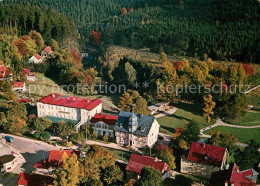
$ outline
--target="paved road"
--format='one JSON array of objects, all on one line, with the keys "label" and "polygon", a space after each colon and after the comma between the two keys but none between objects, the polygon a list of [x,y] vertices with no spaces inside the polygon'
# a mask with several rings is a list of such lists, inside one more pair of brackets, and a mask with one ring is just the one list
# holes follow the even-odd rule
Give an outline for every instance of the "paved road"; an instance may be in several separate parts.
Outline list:
[{"label": "paved road", "polygon": [[210,135],[206,135],[202,133],[205,132],[205,131],[213,128],[219,126],[223,126],[237,128],[242,128],[249,129],[256,128],[260,128],[260,125],[252,126],[245,126],[235,125],[224,123],[222,120],[218,119],[217,119],[216,123],[207,127],[204,128],[200,130],[200,134],[203,135],[208,136]]},{"label": "paved road", "polygon": [[[33,165],[37,162],[49,156],[49,152],[52,148],[57,150],[62,148],[60,147],[56,147],[40,141],[29,139],[8,134],[8,135],[13,137],[15,142],[11,143],[6,143],[20,152],[25,159],[26,163],[19,165],[11,172],[13,174],[9,174],[1,175],[0,178],[0,185],[9,186],[15,186],[17,182],[19,173],[23,172],[28,173],[29,173],[34,170]],[[6,134],[0,134],[1,136],[5,136]]]},{"label": "paved road", "polygon": [[174,107],[174,108],[168,110],[163,112],[164,113],[160,113],[156,115],[153,116],[156,118],[164,117],[165,116],[174,114],[177,110],[179,108]]}]

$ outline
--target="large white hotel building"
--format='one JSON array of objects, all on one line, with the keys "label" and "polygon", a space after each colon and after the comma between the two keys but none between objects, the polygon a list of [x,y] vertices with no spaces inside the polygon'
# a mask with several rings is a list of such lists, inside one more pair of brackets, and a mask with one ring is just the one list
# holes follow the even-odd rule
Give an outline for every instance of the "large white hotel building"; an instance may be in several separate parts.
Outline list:
[{"label": "large white hotel building", "polygon": [[77,131],[80,127],[80,126],[84,125],[89,122],[92,117],[97,113],[101,113],[102,111],[102,100],[98,99],[91,100],[89,99],[79,97],[65,96],[60,95],[60,94],[55,93],[49,95],[42,98],[37,101],[37,111],[38,117],[46,118],[52,120],[53,122],[57,122],[62,120],[66,122],[67,121],[72,121],[76,126]]}]

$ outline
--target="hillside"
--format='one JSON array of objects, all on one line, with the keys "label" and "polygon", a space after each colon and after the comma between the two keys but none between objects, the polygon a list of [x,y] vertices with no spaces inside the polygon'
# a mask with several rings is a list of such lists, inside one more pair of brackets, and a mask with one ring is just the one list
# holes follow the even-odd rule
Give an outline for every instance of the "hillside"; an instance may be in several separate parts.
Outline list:
[{"label": "hillside", "polygon": [[27,4],[29,3],[41,7],[53,7],[60,12],[73,17],[80,33],[83,39],[87,41],[91,40],[91,31],[95,29],[101,32],[101,39],[104,44],[114,44],[134,48],[150,48],[157,53],[162,46],[168,55],[183,55],[203,57],[205,53],[213,59],[223,60],[232,58],[238,61],[246,61],[259,63],[260,59],[259,55],[260,51],[259,33],[260,25],[259,21],[260,3],[256,0],[196,0],[151,0],[147,1],[143,0],[117,0],[113,1],[101,0],[77,0],[73,1],[67,0],[59,0],[55,1],[39,0],[30,1],[24,0],[5,0],[4,3]]},{"label": "hillside", "polygon": [[[77,96],[75,95],[66,91],[62,89],[62,87],[57,84],[52,80],[40,73],[34,73],[32,74],[36,75],[36,81],[34,82],[28,82],[27,85],[28,88],[31,92],[30,97],[33,97],[35,101],[42,97],[52,93],[58,93],[62,95],[73,96]],[[117,110],[117,107],[113,104],[112,99],[108,96],[103,96],[96,95],[92,96],[80,96],[82,97],[86,97],[90,99],[100,98],[103,102],[103,109],[107,111],[113,111]]]}]

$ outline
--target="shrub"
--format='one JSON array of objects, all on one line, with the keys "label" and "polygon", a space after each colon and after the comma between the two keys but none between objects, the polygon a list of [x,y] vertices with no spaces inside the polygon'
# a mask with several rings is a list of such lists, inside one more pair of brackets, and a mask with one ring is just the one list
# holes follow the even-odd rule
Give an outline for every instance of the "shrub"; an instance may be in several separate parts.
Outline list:
[{"label": "shrub", "polygon": [[108,141],[108,138],[105,134],[103,137],[103,141],[106,142]]},{"label": "shrub", "polygon": [[44,131],[42,135],[42,137],[44,141],[48,141],[49,140],[51,136],[49,132],[48,131]]},{"label": "shrub", "polygon": [[39,139],[39,138],[41,134],[39,131],[37,131],[33,134],[34,138]]}]

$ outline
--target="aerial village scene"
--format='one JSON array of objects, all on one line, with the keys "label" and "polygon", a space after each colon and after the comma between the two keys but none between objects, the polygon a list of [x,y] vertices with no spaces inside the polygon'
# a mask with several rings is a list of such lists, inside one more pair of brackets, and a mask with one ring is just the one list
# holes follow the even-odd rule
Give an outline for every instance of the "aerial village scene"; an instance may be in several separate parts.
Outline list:
[{"label": "aerial village scene", "polygon": [[260,0],[32,0],[0,0],[0,186],[184,186],[260,186],[260,16]]}]

